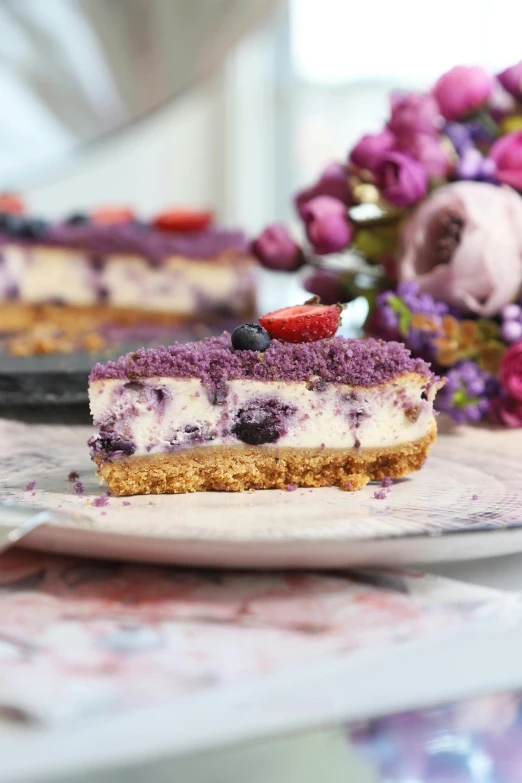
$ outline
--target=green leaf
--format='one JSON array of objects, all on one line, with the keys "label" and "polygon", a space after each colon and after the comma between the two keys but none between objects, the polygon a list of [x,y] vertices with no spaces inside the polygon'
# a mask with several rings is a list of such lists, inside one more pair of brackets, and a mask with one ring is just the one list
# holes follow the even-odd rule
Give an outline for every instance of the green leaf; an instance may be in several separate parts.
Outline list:
[{"label": "green leaf", "polygon": [[393,312],[398,316],[399,322],[399,330],[404,337],[408,334],[413,314],[410,310],[400,298],[396,296],[390,296],[387,301],[391,307]]}]

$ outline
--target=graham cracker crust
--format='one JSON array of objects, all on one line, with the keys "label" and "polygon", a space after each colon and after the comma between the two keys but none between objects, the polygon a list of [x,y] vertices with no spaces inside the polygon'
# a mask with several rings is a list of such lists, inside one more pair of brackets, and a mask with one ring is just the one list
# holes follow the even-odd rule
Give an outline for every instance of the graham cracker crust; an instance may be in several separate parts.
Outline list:
[{"label": "graham cracker crust", "polygon": [[113,307],[102,305],[84,306],[44,304],[38,305],[19,302],[2,302],[0,309],[0,334],[9,335],[4,340],[9,353],[16,356],[25,356],[37,354],[68,353],[78,350],[98,351],[107,346],[108,342],[102,331],[106,326],[129,327],[141,327],[145,326],[169,328],[193,324],[199,322],[206,324],[217,323],[225,317],[237,318],[238,322],[252,320],[255,316],[255,303],[253,295],[247,308],[232,315],[210,311],[190,315]]},{"label": "graham cracker crust", "polygon": [[111,462],[96,458],[100,479],[105,480],[114,495],[123,496],[142,494],[173,494],[203,491],[219,491],[238,492],[250,489],[286,489],[290,486],[309,487],[337,486],[346,491],[353,491],[364,486],[371,480],[388,477],[399,478],[421,468],[436,437],[436,425],[434,420],[430,432],[420,440],[395,447],[362,450],[281,448],[269,446],[255,447],[231,446],[221,447],[203,446],[177,452],[135,457],[124,457]]}]

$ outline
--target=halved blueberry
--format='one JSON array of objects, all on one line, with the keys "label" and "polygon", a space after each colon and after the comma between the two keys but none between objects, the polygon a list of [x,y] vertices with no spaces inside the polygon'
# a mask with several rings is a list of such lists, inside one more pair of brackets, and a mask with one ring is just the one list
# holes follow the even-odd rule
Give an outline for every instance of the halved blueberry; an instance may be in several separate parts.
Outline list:
[{"label": "halved blueberry", "polygon": [[282,435],[286,434],[288,418],[296,412],[296,408],[282,402],[276,398],[270,398],[261,400],[253,400],[237,412],[231,432],[241,441],[250,445],[260,445],[264,443],[271,443],[277,441]]}]

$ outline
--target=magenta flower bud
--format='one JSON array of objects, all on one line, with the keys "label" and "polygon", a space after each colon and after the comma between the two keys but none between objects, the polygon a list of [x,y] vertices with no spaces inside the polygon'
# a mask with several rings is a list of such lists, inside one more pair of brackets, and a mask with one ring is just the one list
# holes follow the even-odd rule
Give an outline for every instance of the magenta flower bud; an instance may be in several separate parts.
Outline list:
[{"label": "magenta flower bud", "polygon": [[478,110],[492,94],[494,86],[494,79],[481,67],[456,66],[441,76],[433,88],[432,93],[438,103],[441,112],[447,120],[458,120]]},{"label": "magenta flower bud", "polygon": [[431,94],[413,93],[393,93],[391,97],[391,117],[386,127],[399,139],[405,135],[409,136],[418,133],[433,135],[437,133],[440,114],[437,102]]},{"label": "magenta flower bud", "polygon": [[303,284],[306,291],[319,296],[323,304],[328,305],[332,305],[338,303],[342,303],[347,301],[346,291],[341,282],[341,274],[339,270],[319,268],[306,277]]},{"label": "magenta flower bud", "polygon": [[357,168],[372,171],[382,154],[395,146],[395,136],[390,130],[386,129],[377,134],[370,134],[363,136],[350,153],[350,160]]},{"label": "magenta flower bud", "polygon": [[348,220],[346,206],[337,199],[329,196],[319,196],[304,204],[301,208],[301,215],[305,224],[308,238],[317,253],[326,254],[337,252],[346,248],[350,243],[352,236],[352,230]]},{"label": "magenta flower bud", "polygon": [[499,138],[490,148],[489,155],[496,165],[495,177],[497,181],[511,185],[515,189],[522,190],[522,131],[516,131],[507,134]]},{"label": "magenta flower bud", "polygon": [[376,183],[385,199],[396,206],[405,207],[415,204],[427,194],[427,175],[423,166],[409,155],[401,152],[392,151],[383,154],[376,166],[375,171]]},{"label": "magenta flower bud", "polygon": [[251,245],[251,251],[258,259],[264,267],[279,271],[290,272],[299,269],[304,263],[304,259],[302,251],[298,244],[294,241],[284,226],[276,224],[266,228]]},{"label": "magenta flower bud", "polygon": [[348,183],[348,168],[346,164],[337,162],[332,162],[325,167],[317,182],[310,186],[298,192],[295,198],[295,204],[299,214],[303,204],[318,196],[324,195],[331,196],[341,201],[347,206],[351,205],[352,201],[351,190]]},{"label": "magenta flower bud", "polygon": [[504,89],[513,96],[520,99],[522,96],[522,61],[517,64],[506,69],[497,76],[498,80]]}]

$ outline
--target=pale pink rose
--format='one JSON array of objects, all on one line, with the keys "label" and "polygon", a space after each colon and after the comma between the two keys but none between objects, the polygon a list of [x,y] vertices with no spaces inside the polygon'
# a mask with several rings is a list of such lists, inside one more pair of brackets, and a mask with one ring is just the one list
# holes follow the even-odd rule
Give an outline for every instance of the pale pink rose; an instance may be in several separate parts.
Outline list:
[{"label": "pale pink rose", "polygon": [[465,181],[450,184],[438,189],[417,208],[403,230],[403,248],[399,266],[400,281],[416,280],[421,291],[431,294],[434,298],[483,316],[496,315],[503,306],[514,299],[522,288],[522,198],[510,187],[498,187],[485,183]]}]

